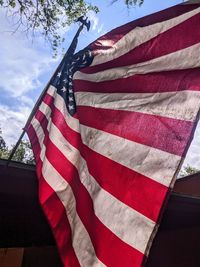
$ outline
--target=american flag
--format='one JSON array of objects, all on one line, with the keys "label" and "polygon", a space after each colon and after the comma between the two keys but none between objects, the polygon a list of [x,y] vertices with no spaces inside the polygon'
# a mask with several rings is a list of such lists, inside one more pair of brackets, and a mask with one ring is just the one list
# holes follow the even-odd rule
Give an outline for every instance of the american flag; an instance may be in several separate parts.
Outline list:
[{"label": "american flag", "polygon": [[54,77],[27,129],[33,148],[37,164],[37,172],[39,183],[39,199],[51,226],[63,263],[65,267],[98,267],[102,266],[117,267],[138,267],[144,264],[159,224],[163,206],[173,185],[176,174],[186,153],[196,126],[200,103],[200,5],[179,5],[163,11],[132,22],[116,29],[100,38],[69,60],[65,60]]}]

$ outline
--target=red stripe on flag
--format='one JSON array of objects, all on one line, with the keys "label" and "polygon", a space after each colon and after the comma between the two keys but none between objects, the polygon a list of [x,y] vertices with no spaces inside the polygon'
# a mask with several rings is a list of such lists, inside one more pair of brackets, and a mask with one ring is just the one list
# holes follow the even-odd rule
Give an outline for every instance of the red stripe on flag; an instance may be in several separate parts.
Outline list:
[{"label": "red stripe on flag", "polygon": [[[48,123],[48,120],[44,114],[38,109],[36,113],[35,114],[35,118],[40,122],[40,126],[41,126],[44,132],[46,132]],[[43,99],[43,101],[51,110],[54,105],[54,97],[53,97],[48,94],[47,93]]]},{"label": "red stripe on flag", "polygon": [[192,131],[193,127],[193,123],[188,121],[179,120],[170,118],[134,112],[120,110],[116,110],[96,108],[84,106],[77,106],[78,117],[81,124],[101,130],[121,137],[142,144],[156,148],[176,155],[183,156],[185,149],[185,145]]},{"label": "red stripe on flag", "polygon": [[186,90],[199,91],[200,89],[200,67],[195,69],[179,70],[164,72],[144,74],[131,76],[127,78],[123,78],[119,79],[106,81],[102,82],[93,82],[81,80],[73,80],[74,88],[75,92],[88,92],[111,93],[148,93],[182,91]]},{"label": "red stripe on flag", "polygon": [[[39,184],[39,197],[40,203],[49,222],[53,231],[54,236],[57,244],[62,261],[65,267],[79,267],[80,265],[75,254],[74,250],[72,246],[71,230],[68,219],[66,215],[66,212],[63,205],[57,196],[55,191],[48,185],[44,178],[42,174],[42,161],[38,158],[37,169],[37,173]],[[37,136],[33,127],[31,125],[28,135],[32,137],[36,140]],[[39,141],[37,141],[37,146],[34,150],[34,155],[39,157],[41,150],[39,145]]]},{"label": "red stripe on flag", "polygon": [[[91,237],[94,246],[99,259],[108,264],[121,267],[123,264],[128,265],[132,264],[133,267],[141,263],[143,258],[143,254],[126,244],[122,241],[105,227],[93,213],[93,205],[92,200],[89,195],[87,191],[83,185],[80,181],[76,168],[69,162],[59,150],[51,141],[47,134],[45,138],[45,143],[48,143],[48,148],[46,151],[46,155],[49,161],[70,185],[72,189],[76,199],[77,203],[77,211],[88,232]],[[68,136],[73,141],[73,145],[78,142],[75,141],[77,138],[80,142],[80,135],[75,132],[69,128],[67,126],[63,116],[58,109],[54,107],[52,121],[59,129],[63,135],[67,134],[67,138]],[[63,162],[65,162],[65,168],[63,168]],[[90,218],[84,215],[90,214]],[[109,238],[103,241],[103,237]],[[116,244],[112,247],[113,242]],[[107,252],[110,250],[109,254]]]},{"label": "red stripe on flag", "polygon": [[[90,172],[100,185],[100,186],[120,200],[126,204],[154,221],[157,221],[158,216],[161,204],[167,192],[167,188],[163,185],[129,169],[93,151],[84,145],[82,143],[80,134],[73,131],[66,123],[62,113],[54,106],[52,121],[56,125],[63,135],[75,148],[79,149],[81,154],[86,159],[88,166]],[[134,187],[136,192],[133,194],[131,193]],[[123,188],[121,185],[123,182]]]},{"label": "red stripe on flag", "polygon": [[200,18],[200,14],[198,14],[193,16],[189,19],[168,30],[163,33],[161,33],[150,40],[144,43],[133,49],[127,53],[119,57],[108,62],[104,63],[94,66],[89,67],[83,70],[83,72],[88,73],[94,73],[105,70],[118,67],[131,65],[139,63],[169,54],[188,47],[200,42],[199,41],[200,37],[199,31],[190,31],[194,27],[198,27]]},{"label": "red stripe on flag", "polygon": [[35,118],[39,121],[42,128],[44,132],[46,131],[48,123],[48,121],[46,117],[45,115],[44,117],[44,115],[39,109],[35,115]]},{"label": "red stripe on flag", "polygon": [[[74,195],[76,199],[76,206],[78,214],[81,220],[85,226],[90,236],[98,258],[104,263],[108,266],[113,266],[117,267],[126,266],[140,266],[143,258],[143,254],[133,248],[121,240],[116,236],[95,216],[94,211],[93,203],[90,197],[88,192],[81,182],[76,169],[64,156],[56,146],[48,138],[48,150],[46,151],[46,155],[49,161],[56,169],[60,174],[70,185],[73,191]],[[63,168],[63,162],[65,162],[65,168]]]},{"label": "red stripe on flag", "polygon": [[40,156],[40,151],[41,151],[39,142],[37,137],[35,133],[35,131],[32,125],[30,123],[27,129],[27,133],[30,140],[34,155],[36,163],[38,163]]},{"label": "red stripe on flag", "polygon": [[[79,134],[71,129],[66,123],[64,116],[60,110],[59,110],[53,105],[51,109],[52,109],[52,120],[53,122],[57,127],[66,139],[71,144],[77,149],[79,149],[79,147],[82,142]],[[49,99],[53,99],[53,97],[49,95],[48,94],[46,99],[44,99],[44,103],[48,103],[46,102],[51,100]],[[44,113],[43,116],[45,116]]]},{"label": "red stripe on flag", "polygon": [[83,145],[81,149],[81,152],[87,163],[90,174],[96,179],[100,186],[113,195],[118,199],[126,204],[144,215],[154,221],[157,222],[162,203],[164,201],[168,191],[168,188],[161,184],[127,168],[103,156]]},{"label": "red stripe on flag", "polygon": [[63,205],[52,188],[47,184],[44,178],[41,175],[39,181],[39,194],[40,202],[45,213],[45,214],[49,221],[54,234],[61,258],[64,266],[69,267],[73,266],[74,267],[79,267],[80,265],[76,256],[74,250],[72,246],[72,235],[68,219],[67,218],[65,209]]},{"label": "red stripe on flag", "polygon": [[[146,16],[133,21],[117,28],[102,36],[92,43],[89,47],[93,50],[97,50],[108,49],[130,31],[136,27],[143,27],[170,19],[183,14],[192,10],[200,6],[196,4],[190,5],[179,5],[172,7],[166,9]],[[111,42],[109,46],[102,46],[101,41],[105,41],[103,40],[110,40]]]}]

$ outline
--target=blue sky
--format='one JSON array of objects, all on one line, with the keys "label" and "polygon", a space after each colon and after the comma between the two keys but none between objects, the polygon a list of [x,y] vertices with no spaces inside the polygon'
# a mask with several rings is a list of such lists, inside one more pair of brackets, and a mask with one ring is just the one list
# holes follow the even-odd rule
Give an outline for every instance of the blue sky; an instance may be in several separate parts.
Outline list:
[{"label": "blue sky", "polygon": [[[22,129],[31,110],[40,93],[51,76],[59,62],[60,58],[53,60],[51,50],[48,44],[44,42],[43,38],[39,35],[33,40],[25,35],[25,33],[19,31],[14,34],[10,33],[13,30],[12,23],[6,16],[4,11],[0,10],[0,56],[1,60],[0,71],[0,126],[3,131],[3,135],[8,145],[15,143],[20,134]],[[89,17],[92,22],[90,32],[83,31],[79,39],[78,49],[81,49],[100,36],[110,30],[135,19],[155,12],[177,4],[183,2],[180,0],[167,0],[163,1],[153,0],[145,0],[142,7],[134,7],[128,10],[124,4],[124,0],[119,0],[111,5],[112,0],[105,0],[97,1],[90,1],[100,7],[100,11],[98,14],[90,13]],[[198,147],[200,147],[200,127],[198,127],[196,133],[195,139],[193,142],[186,160],[186,165],[187,163],[200,168],[200,156],[198,156]],[[73,25],[65,31],[64,37],[66,38],[65,47],[68,47],[77,29],[77,25]]]}]

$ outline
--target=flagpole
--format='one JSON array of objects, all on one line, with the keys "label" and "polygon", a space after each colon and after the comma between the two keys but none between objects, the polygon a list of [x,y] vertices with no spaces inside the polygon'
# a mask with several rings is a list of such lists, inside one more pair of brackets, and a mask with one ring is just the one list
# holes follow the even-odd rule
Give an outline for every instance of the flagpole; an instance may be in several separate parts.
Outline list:
[{"label": "flagpole", "polygon": [[12,150],[8,158],[7,162],[7,166],[8,166],[14,155],[21,142],[22,138],[23,138],[25,133],[26,133],[26,128],[32,119],[36,111],[42,100],[42,97],[49,87],[52,80],[55,76],[59,69],[62,65],[64,61],[71,57],[74,53],[76,49],[78,41],[78,38],[80,34],[84,27],[85,26],[89,32],[90,25],[90,21],[87,21],[87,17],[85,20],[83,15],[82,17],[78,18],[77,22],[81,22],[81,24],[74,37],[70,45],[63,58],[58,66],[50,79],[40,95],[29,116],[24,127],[22,128],[23,130],[18,140]]}]

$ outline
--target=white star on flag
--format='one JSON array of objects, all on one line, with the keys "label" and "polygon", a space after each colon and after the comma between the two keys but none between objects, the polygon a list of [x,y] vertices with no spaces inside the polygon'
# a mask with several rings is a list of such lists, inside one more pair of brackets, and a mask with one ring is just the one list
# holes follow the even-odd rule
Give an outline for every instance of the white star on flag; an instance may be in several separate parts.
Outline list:
[{"label": "white star on flag", "polygon": [[64,86],[61,90],[61,91],[66,92],[66,88]]},{"label": "white star on flag", "polygon": [[69,110],[73,110],[74,108],[74,106],[73,105],[69,105]]}]

